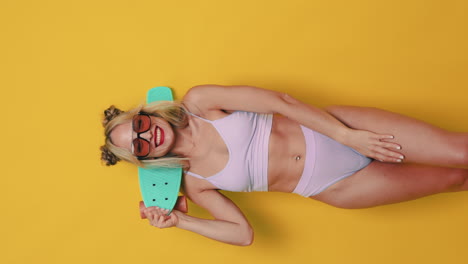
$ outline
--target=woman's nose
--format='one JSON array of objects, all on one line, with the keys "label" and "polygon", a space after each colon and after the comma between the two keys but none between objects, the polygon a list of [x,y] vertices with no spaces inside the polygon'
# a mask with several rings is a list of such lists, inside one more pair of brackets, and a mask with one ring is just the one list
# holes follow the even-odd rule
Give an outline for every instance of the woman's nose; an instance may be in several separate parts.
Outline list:
[{"label": "woman's nose", "polygon": [[153,136],[152,132],[151,130],[147,130],[149,131],[140,134],[140,137],[145,139],[149,141],[150,141]]}]

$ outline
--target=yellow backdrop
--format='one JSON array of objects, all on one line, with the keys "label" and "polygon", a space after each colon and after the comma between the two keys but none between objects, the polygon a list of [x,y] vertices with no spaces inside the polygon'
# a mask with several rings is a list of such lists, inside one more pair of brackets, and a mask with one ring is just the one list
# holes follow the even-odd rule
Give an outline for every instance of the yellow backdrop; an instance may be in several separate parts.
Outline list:
[{"label": "yellow backdrop", "polygon": [[[245,212],[256,230],[255,243],[249,247],[231,247],[179,229],[158,230],[139,219],[138,204],[140,198],[135,168],[125,164],[110,168],[101,165],[99,147],[103,142],[100,113],[112,103],[125,109],[144,101],[146,91],[151,87],[163,85],[172,87],[178,99],[193,85],[210,83],[230,85],[247,84],[286,92],[314,105],[345,104],[375,106],[409,115],[451,130],[468,131],[468,36],[467,1],[427,0],[408,1],[250,0],[222,1],[218,0],[176,1],[87,0],[77,1],[45,0],[3,0],[0,5],[0,55],[2,167],[0,263],[379,263],[466,263],[466,249],[468,238],[468,193],[443,194],[405,203],[364,210],[337,209],[296,195],[273,193],[228,194]],[[205,212],[190,204],[191,213],[205,217]]]}]

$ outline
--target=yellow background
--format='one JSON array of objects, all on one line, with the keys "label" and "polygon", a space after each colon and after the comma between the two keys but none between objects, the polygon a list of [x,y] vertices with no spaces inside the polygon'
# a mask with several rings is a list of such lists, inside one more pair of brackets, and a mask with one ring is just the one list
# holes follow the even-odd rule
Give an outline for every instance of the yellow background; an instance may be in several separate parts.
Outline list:
[{"label": "yellow background", "polygon": [[[124,109],[144,101],[146,91],[151,87],[163,85],[172,87],[178,99],[192,86],[199,84],[247,84],[286,92],[314,105],[345,104],[375,106],[409,115],[451,130],[468,131],[468,36],[468,5],[466,1],[423,0],[374,1],[300,0],[278,1],[271,0],[121,1],[1,0],[0,7],[1,167],[0,263],[315,263],[466,263],[468,239],[468,193],[441,194],[411,202],[362,210],[342,210],[294,195],[274,193],[227,194],[244,210],[256,231],[255,243],[249,247],[231,247],[179,229],[158,230],[139,219],[138,204],[140,198],[135,168],[125,164],[110,168],[101,165],[99,147],[103,142],[100,113],[112,103]],[[205,217],[205,212],[190,204],[191,213]]]}]

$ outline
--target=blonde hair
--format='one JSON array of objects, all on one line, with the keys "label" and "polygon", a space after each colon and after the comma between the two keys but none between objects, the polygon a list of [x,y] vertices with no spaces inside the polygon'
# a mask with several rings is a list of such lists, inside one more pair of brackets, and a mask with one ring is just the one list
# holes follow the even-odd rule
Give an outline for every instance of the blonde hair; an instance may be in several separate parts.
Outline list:
[{"label": "blonde hair", "polygon": [[141,112],[144,113],[165,119],[173,128],[182,128],[187,126],[188,122],[186,110],[180,102],[161,101],[142,105],[125,112],[113,106],[111,106],[104,111],[104,118],[102,122],[104,127],[105,145],[101,146],[101,160],[108,166],[115,165],[118,161],[123,160],[134,164],[141,167],[147,167],[151,168],[156,167],[179,167],[183,166],[183,161],[189,160],[186,158],[180,157],[170,154],[166,156],[155,159],[144,160],[140,160],[131,152],[124,148],[120,148],[113,144],[110,138],[110,135],[114,128],[119,125],[127,122],[131,122],[133,116]]}]

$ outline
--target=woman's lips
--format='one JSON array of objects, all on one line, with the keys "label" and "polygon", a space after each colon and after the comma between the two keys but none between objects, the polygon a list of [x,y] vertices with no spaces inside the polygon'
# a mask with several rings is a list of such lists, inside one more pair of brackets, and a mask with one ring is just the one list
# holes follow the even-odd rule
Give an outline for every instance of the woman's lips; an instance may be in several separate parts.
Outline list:
[{"label": "woman's lips", "polygon": [[156,125],[154,136],[155,134],[154,139],[155,145],[156,147],[162,145],[164,142],[164,130],[161,128],[157,126]]}]

